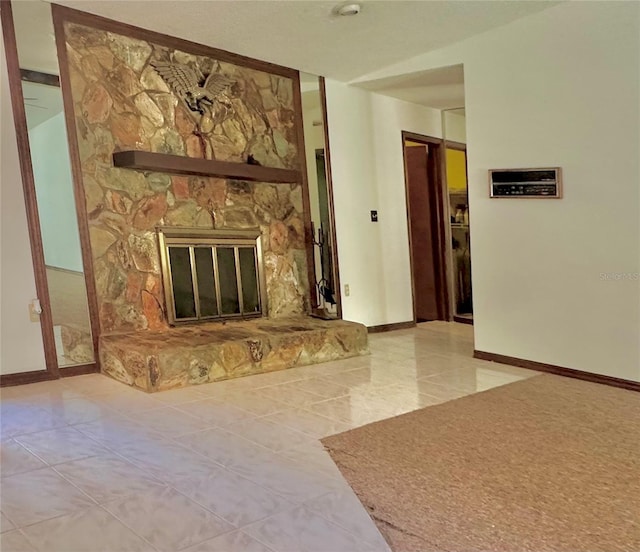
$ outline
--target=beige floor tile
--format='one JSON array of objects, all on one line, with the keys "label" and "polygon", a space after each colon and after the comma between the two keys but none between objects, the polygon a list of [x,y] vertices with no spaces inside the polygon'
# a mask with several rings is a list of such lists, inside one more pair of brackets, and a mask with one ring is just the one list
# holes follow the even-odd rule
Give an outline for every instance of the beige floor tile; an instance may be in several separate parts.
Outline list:
[{"label": "beige floor tile", "polygon": [[123,386],[122,390],[113,391],[108,394],[94,396],[93,400],[99,404],[124,415],[129,414],[133,414],[159,408],[165,406],[162,402],[152,396],[135,389],[128,388]]},{"label": "beige floor tile", "polygon": [[339,397],[348,394],[348,387],[320,378],[311,378],[291,383],[292,388],[301,390],[313,393],[325,399]]},{"label": "beige floor tile", "polygon": [[344,482],[344,486],[349,487],[338,468],[327,451],[325,450],[319,440],[313,444],[295,448],[279,453],[283,457],[297,465],[304,465],[318,474],[336,479],[340,482]]},{"label": "beige floor tile", "polygon": [[180,411],[195,417],[203,421],[208,427],[212,426],[223,427],[246,420],[255,418],[257,415],[232,405],[226,403],[218,399],[206,399],[177,405],[174,407]]},{"label": "beige floor tile", "polygon": [[284,404],[290,407],[303,407],[323,400],[326,398],[314,393],[303,390],[296,386],[297,382],[293,382],[261,388],[255,392],[260,395]]},{"label": "beige floor tile", "polygon": [[15,529],[15,525],[5,516],[0,511],[0,533],[3,533]]},{"label": "beige floor tile", "polygon": [[69,425],[89,422],[115,414],[116,411],[94,400],[84,397],[79,397],[62,400],[54,400],[50,401],[47,407],[54,414]]},{"label": "beige floor tile", "polygon": [[193,387],[188,387],[164,391],[158,392],[154,394],[154,398],[168,405],[177,405],[205,399],[207,395],[197,386],[191,386]]},{"label": "beige floor tile", "polygon": [[5,439],[0,445],[0,474],[3,478],[13,475],[29,471],[46,467],[45,463],[30,452],[18,442],[12,439]]},{"label": "beige floor tile", "polygon": [[39,552],[153,552],[155,549],[109,513],[99,506],[95,506],[84,510],[32,525],[22,531]]},{"label": "beige floor tile", "polygon": [[366,510],[351,489],[340,492],[333,492],[305,503],[305,506],[354,535],[358,538],[370,544],[378,550],[389,550],[384,539]]},{"label": "beige floor tile", "polygon": [[227,467],[240,460],[246,460],[257,457],[263,458],[273,454],[267,448],[221,428],[215,428],[179,437],[176,441],[221,466]]},{"label": "beige floor tile", "polygon": [[7,477],[2,480],[2,512],[18,527],[22,527],[89,507],[96,503],[50,468],[46,468]]},{"label": "beige floor tile", "polygon": [[248,420],[228,426],[226,430],[265,447],[272,451],[276,452],[296,447],[311,442],[314,438],[289,427],[261,418],[256,419]]},{"label": "beige floor tile", "polygon": [[243,531],[274,549],[285,551],[326,552],[355,552],[367,550],[366,543],[306,507],[301,506],[273,516],[265,520],[244,528]]},{"label": "beige floor tile", "polygon": [[3,438],[14,437],[21,435],[67,426],[66,421],[61,418],[42,408],[33,407],[30,405],[20,411],[2,416],[0,420],[0,431]]},{"label": "beige floor tile", "polygon": [[109,417],[87,423],[75,425],[75,429],[90,437],[102,445],[116,450],[120,449],[128,444],[136,444],[144,442],[152,442],[164,438],[161,434],[137,423],[131,418],[118,415],[114,415]]},{"label": "beige floor tile", "polygon": [[276,552],[254,539],[248,535],[240,531],[233,531],[186,549],[181,552]]},{"label": "beige floor tile", "polygon": [[38,432],[17,437],[16,440],[31,452],[50,465],[52,465],[107,453],[106,449],[95,441],[72,427],[66,427],[57,429]]},{"label": "beige floor tile", "polygon": [[290,407],[287,404],[261,394],[261,390],[249,390],[236,392],[229,394],[225,401],[226,403],[255,414],[257,416],[262,416],[275,413]]},{"label": "beige floor tile", "polygon": [[15,530],[0,534],[0,549],[3,552],[37,552],[37,549],[33,547],[30,543],[20,531]]},{"label": "beige floor tile", "polygon": [[359,425],[363,425],[389,416],[388,407],[382,404],[366,394],[359,395],[352,392],[349,396],[330,399],[310,405],[306,409],[314,413],[349,424],[353,427]]},{"label": "beige floor tile", "polygon": [[343,422],[325,417],[308,410],[300,409],[290,409],[262,418],[266,421],[274,422],[289,427],[318,439],[331,435],[342,432],[347,430],[349,426]]},{"label": "beige floor tile", "polygon": [[398,386],[427,397],[430,397],[438,402],[443,402],[456,399],[471,393],[432,382],[429,378],[425,378],[411,384],[398,384]]},{"label": "beige floor tile", "polygon": [[231,525],[173,489],[167,488],[149,490],[123,499],[107,503],[103,506],[118,519],[160,551],[174,552],[212,538],[233,529]]},{"label": "beige floor tile", "polygon": [[124,497],[152,488],[166,486],[163,482],[149,475],[146,471],[115,455],[104,455],[58,465],[55,469],[66,479],[87,494],[97,502],[102,503]]},{"label": "beige floor tile", "polygon": [[134,414],[132,417],[136,423],[145,427],[166,437],[172,437],[201,430],[210,426],[200,418],[191,415],[175,407],[167,406],[167,407],[156,409]]},{"label": "beige floor tile", "polygon": [[267,460],[261,457],[239,459],[228,469],[293,502],[300,503],[305,501],[342,488],[342,482],[324,473],[316,471],[313,465],[307,462],[301,463],[281,455],[274,454]]},{"label": "beige floor tile", "polygon": [[205,476],[218,469],[220,465],[208,458],[174,441],[165,440],[152,443],[131,444],[117,451],[132,463],[156,479],[169,483],[181,478]]},{"label": "beige floor tile", "polygon": [[208,477],[202,478],[182,480],[174,484],[175,488],[183,494],[236,527],[241,527],[290,508],[293,504],[280,496],[259,486],[247,479],[225,469],[221,469]]}]

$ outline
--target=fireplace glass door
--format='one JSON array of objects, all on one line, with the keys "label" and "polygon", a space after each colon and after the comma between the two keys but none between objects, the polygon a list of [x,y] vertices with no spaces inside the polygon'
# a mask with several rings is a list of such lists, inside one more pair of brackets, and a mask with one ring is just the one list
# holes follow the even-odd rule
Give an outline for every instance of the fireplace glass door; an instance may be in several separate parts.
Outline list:
[{"label": "fireplace glass door", "polygon": [[208,235],[195,238],[185,235],[171,236],[177,229],[160,231],[163,256],[163,276],[168,318],[170,324],[229,318],[262,316],[264,302],[261,295],[261,271],[259,239],[253,233],[251,238],[236,238],[225,236],[212,237]]}]

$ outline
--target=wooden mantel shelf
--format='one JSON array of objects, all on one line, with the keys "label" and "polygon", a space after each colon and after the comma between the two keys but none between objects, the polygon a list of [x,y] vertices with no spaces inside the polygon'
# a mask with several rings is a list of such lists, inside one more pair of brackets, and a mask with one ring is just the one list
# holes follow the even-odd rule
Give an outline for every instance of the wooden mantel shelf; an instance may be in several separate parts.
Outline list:
[{"label": "wooden mantel shelf", "polygon": [[130,150],[113,153],[113,161],[115,167],[174,174],[193,175],[251,181],[275,183],[295,183],[302,182],[301,172],[297,170],[265,167],[263,166],[204,159],[144,151]]}]

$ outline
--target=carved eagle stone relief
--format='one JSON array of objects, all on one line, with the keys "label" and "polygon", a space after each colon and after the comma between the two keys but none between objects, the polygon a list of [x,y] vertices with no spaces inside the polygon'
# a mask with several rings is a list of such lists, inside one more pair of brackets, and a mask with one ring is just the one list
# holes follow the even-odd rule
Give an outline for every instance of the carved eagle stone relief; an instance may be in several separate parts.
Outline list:
[{"label": "carved eagle stone relief", "polygon": [[235,81],[220,73],[212,71],[206,78],[201,72],[181,63],[159,61],[155,61],[150,64],[171,89],[187,105],[190,114],[196,123],[197,129],[194,133],[200,138],[205,158],[210,159],[214,157],[210,142],[205,137],[211,134],[216,124],[221,123],[233,109],[227,99],[222,98],[223,94]]},{"label": "carved eagle stone relief", "polygon": [[233,80],[219,73],[212,72],[205,78],[203,74],[198,75],[195,70],[185,64],[159,61],[155,61],[150,64],[169,86],[187,105],[191,111],[198,112],[202,115],[208,110],[212,110],[218,96],[234,83]]}]

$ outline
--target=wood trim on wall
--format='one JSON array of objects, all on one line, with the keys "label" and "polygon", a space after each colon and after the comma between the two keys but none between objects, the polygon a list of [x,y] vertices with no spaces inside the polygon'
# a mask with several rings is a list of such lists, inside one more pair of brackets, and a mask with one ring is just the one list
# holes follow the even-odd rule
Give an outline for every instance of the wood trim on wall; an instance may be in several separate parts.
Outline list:
[{"label": "wood trim on wall", "polygon": [[[32,260],[37,295],[41,305],[40,323],[43,342],[47,376],[36,376],[45,379],[56,379],[59,375],[49,293],[47,281],[41,230],[37,204],[37,200],[27,125],[13,16],[11,2],[3,0],[0,4],[0,14],[7,67],[8,78],[17,144]],[[14,385],[18,383],[3,383],[7,381],[22,381],[19,374],[12,374],[2,378],[1,385]],[[27,372],[23,377],[28,380],[41,372]]]},{"label": "wood trim on wall", "polygon": [[335,222],[335,211],[334,207],[335,203],[333,189],[333,182],[331,164],[331,152],[328,127],[328,119],[326,95],[326,85],[324,77],[319,77],[320,102],[321,106],[324,138],[325,150],[325,172],[328,201],[328,208],[330,224],[331,260],[333,274],[332,275],[335,289],[336,307],[338,319],[342,319],[342,296],[339,269],[339,263]]},{"label": "wood trim on wall", "polygon": [[303,174],[300,170],[269,167],[245,163],[221,161],[213,159],[193,158],[180,155],[162,153],[139,150],[124,150],[112,154],[114,167],[126,168],[134,170],[158,172],[169,174],[193,175],[251,181],[277,183],[300,183]]},{"label": "wood trim on wall", "polygon": [[407,321],[403,322],[387,324],[372,326],[367,327],[368,333],[379,333],[392,331],[411,328],[416,327],[416,321]]},{"label": "wood trim on wall", "polygon": [[304,240],[306,253],[307,265],[307,277],[309,285],[309,295],[310,307],[312,311],[318,307],[318,302],[316,292],[315,257],[314,252],[314,239],[312,227],[309,187],[306,159],[306,152],[304,138],[303,113],[299,73],[297,70],[293,79],[293,95],[294,111],[297,115],[295,122],[296,139],[301,180],[303,205]]},{"label": "wood trim on wall", "polygon": [[582,380],[626,389],[638,392],[640,392],[640,382],[633,381],[569,368],[513,357],[492,353],[476,350],[474,350],[474,358],[496,362],[502,364],[520,367],[529,369]]},{"label": "wood trim on wall", "polygon": [[410,264],[412,297],[413,321],[417,321],[415,302],[416,289],[413,274],[413,252],[411,236],[411,214],[409,196],[409,186],[405,150],[405,142],[408,140],[432,146],[435,158],[436,175],[435,182],[435,196],[436,204],[435,208],[436,220],[432,227],[433,235],[437,237],[435,248],[439,261],[436,273],[437,286],[441,294],[438,298],[438,311],[443,320],[448,321],[452,319],[451,310],[447,260],[449,252],[447,242],[445,212],[446,164],[444,148],[444,140],[406,131],[401,132],[403,159],[406,209]]},{"label": "wood trim on wall", "polygon": [[464,143],[447,140],[444,140],[445,148],[461,151],[466,151],[467,147]]},{"label": "wood trim on wall", "polygon": [[60,377],[69,377],[99,372],[100,371],[96,363],[92,363],[88,364],[75,365],[66,367],[60,367]]},{"label": "wood trim on wall", "polygon": [[[81,164],[70,80],[69,65],[64,32],[64,17],[69,14],[68,9],[52,3],[51,7],[60,76],[60,83],[62,91],[65,121],[67,134],[69,155],[73,185],[77,219],[83,266],[86,284],[88,305],[96,371],[100,368],[98,344],[101,331],[97,294],[91,250],[88,217],[84,189]],[[75,13],[81,13],[74,10],[70,10]]]},{"label": "wood trim on wall", "polygon": [[[0,387],[6,387],[55,380],[58,376],[48,371],[36,371],[32,372],[26,372],[0,375]],[[59,377],[70,377],[74,376],[100,372],[95,362],[93,363],[59,368]]]},{"label": "wood trim on wall", "polygon": [[47,381],[58,379],[58,376],[47,370],[43,371],[23,372],[20,373],[8,374],[0,375],[0,387],[7,387]]},{"label": "wood trim on wall", "polygon": [[438,240],[437,244],[440,263],[437,274],[443,291],[442,305],[441,306],[444,321],[452,321],[451,299],[453,290],[449,287],[449,262],[451,258],[451,241],[448,237],[447,231],[449,227],[448,212],[449,199],[447,186],[446,173],[446,151],[443,143],[437,147],[436,155],[437,157],[437,166],[439,173],[436,180],[437,184],[435,189],[437,206],[436,212],[437,218],[437,230]]},{"label": "wood trim on wall", "polygon": [[37,71],[24,69],[20,69],[21,80],[24,81],[39,84],[56,87],[60,87],[59,76]]},{"label": "wood trim on wall", "polygon": [[173,49],[178,49],[196,55],[206,56],[214,59],[293,79],[298,78],[298,71],[290,68],[197,43],[110,19],[56,4],[51,4],[55,22],[56,18],[64,22],[70,22],[119,34],[164,46]]}]

